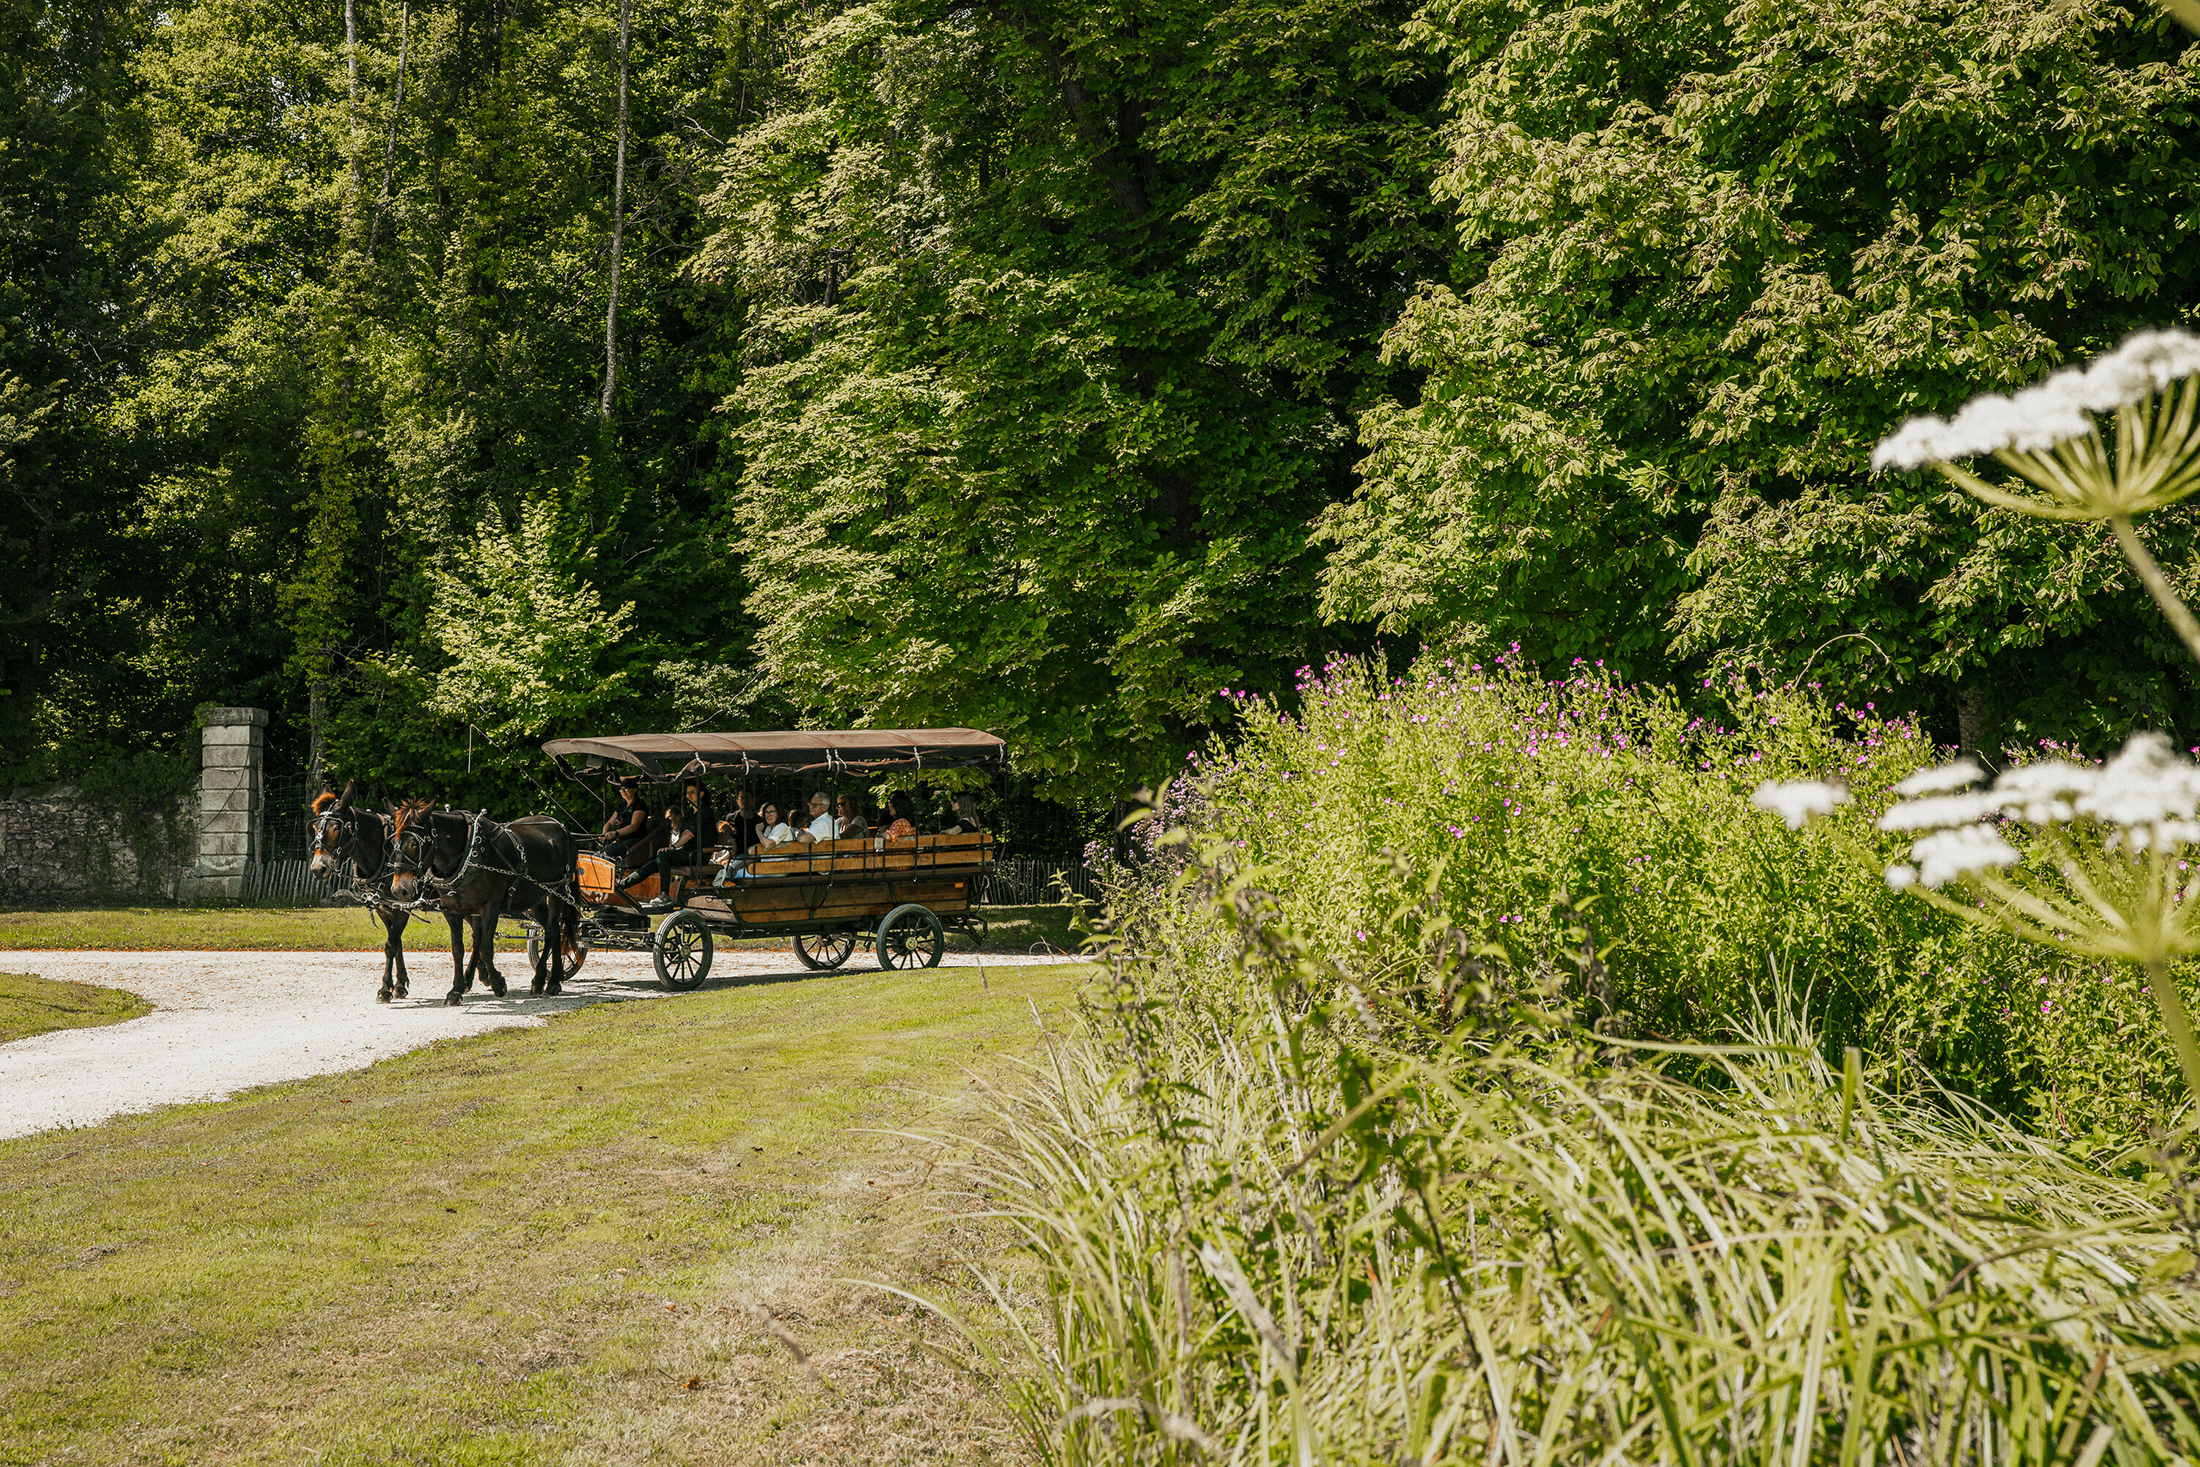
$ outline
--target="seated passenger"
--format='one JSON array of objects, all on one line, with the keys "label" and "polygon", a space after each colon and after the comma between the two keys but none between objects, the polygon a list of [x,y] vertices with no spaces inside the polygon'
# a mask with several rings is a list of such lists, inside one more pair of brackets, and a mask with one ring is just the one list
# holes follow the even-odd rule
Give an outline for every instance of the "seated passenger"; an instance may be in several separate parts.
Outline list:
[{"label": "seated passenger", "polygon": [[869,837],[869,827],[862,814],[861,802],[854,794],[844,794],[839,797],[838,807],[837,838],[844,840],[863,839]]},{"label": "seated passenger", "polygon": [[837,834],[837,823],[833,817],[831,795],[819,790],[811,795],[809,805],[810,820],[808,826],[797,834],[796,840],[804,845],[836,839]]},{"label": "seated passenger", "polygon": [[719,824],[712,796],[699,778],[690,776],[684,783],[683,798],[688,827],[693,831],[699,849],[709,844]]},{"label": "seated passenger", "polygon": [[757,825],[756,853],[761,854],[775,847],[791,844],[795,842],[795,832],[781,817],[777,805],[767,801],[761,808]]},{"label": "seated passenger", "polygon": [[774,867],[783,868],[794,859],[787,852],[796,845],[796,831],[784,822],[776,805],[767,801],[761,808],[757,822],[757,840],[752,857],[745,862],[735,862],[732,874],[736,879],[775,874]]},{"label": "seated passenger", "polygon": [[939,833],[944,836],[982,832],[983,827],[980,823],[976,798],[971,793],[959,793],[953,797],[954,820],[942,826]]},{"label": "seated passenger", "polygon": [[915,822],[913,804],[907,792],[896,792],[890,798],[889,807],[893,820],[881,833],[888,842],[895,842],[914,840],[918,834]]},{"label": "seated passenger", "polygon": [[728,880],[745,880],[758,874],[758,865],[773,858],[766,854],[776,847],[792,844],[794,831],[782,821],[776,804],[766,800],[752,819],[743,815],[721,827],[722,833],[732,836],[736,827],[754,834],[753,844],[745,848],[736,847],[730,858],[714,880],[714,885],[723,887]]},{"label": "seated passenger", "polygon": [[747,787],[735,791],[735,811],[719,824],[718,830],[724,844],[728,845],[736,856],[746,857],[756,842],[758,822],[755,810],[755,793]]},{"label": "seated passenger", "polygon": [[650,862],[648,869],[636,872],[618,886],[621,893],[631,895],[628,888],[639,884],[649,873],[657,876],[660,888],[659,896],[639,905],[643,911],[667,910],[679,904],[675,894],[675,869],[684,874],[704,861],[699,832],[690,823],[687,810],[675,804],[664,813],[670,833]]}]

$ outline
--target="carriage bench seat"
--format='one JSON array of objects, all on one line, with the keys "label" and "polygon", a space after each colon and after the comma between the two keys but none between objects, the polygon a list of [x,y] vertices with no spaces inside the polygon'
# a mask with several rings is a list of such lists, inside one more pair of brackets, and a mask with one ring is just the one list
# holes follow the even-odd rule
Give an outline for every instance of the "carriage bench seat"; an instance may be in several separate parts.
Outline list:
[{"label": "carriage bench seat", "polygon": [[826,841],[759,854],[752,869],[755,879],[768,880],[797,876],[860,874],[958,868],[988,864],[993,858],[994,839],[988,833],[976,832],[952,836],[921,836],[912,840],[879,842],[871,839]]}]

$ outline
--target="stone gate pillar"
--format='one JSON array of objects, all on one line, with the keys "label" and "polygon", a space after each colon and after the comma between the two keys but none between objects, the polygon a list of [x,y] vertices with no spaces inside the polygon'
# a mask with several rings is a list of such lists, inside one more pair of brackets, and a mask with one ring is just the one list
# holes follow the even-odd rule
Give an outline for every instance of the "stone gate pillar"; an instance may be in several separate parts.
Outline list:
[{"label": "stone gate pillar", "polygon": [[264,809],[263,753],[268,711],[257,707],[209,708],[204,725],[197,843],[198,855],[189,889],[189,898],[201,901],[235,901],[241,899],[245,866],[260,859]]}]

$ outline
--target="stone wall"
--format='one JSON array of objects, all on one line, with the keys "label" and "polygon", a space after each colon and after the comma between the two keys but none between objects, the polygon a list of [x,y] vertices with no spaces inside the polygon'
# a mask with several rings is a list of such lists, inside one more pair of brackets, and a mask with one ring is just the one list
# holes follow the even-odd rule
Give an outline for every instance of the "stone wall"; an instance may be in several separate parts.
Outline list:
[{"label": "stone wall", "polygon": [[198,791],[167,809],[123,808],[83,798],[71,787],[0,788],[0,903],[16,905],[128,900],[226,904],[241,899],[247,869],[263,859],[265,803],[263,755],[268,712],[257,708],[225,707],[204,709]]},{"label": "stone wall", "polygon": [[168,811],[124,810],[80,798],[74,788],[63,786],[0,788],[0,902],[12,904],[134,900],[175,902],[198,857],[191,798]]}]

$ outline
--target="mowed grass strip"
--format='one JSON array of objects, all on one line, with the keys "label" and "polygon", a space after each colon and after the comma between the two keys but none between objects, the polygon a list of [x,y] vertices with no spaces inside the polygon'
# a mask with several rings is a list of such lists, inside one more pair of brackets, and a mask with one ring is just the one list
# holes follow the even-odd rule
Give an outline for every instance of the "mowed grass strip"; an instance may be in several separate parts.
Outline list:
[{"label": "mowed grass strip", "polygon": [[[886,1201],[913,1178],[912,1148],[874,1133],[942,1118],[936,1099],[1035,1043],[1033,1013],[1059,1010],[1090,969],[1059,965],[884,974],[868,969],[576,1011],[545,1027],[453,1040],[361,1071],[272,1088],[245,1097],[0,1144],[0,1462],[476,1462],[996,1460],[1014,1441],[983,1393],[925,1363],[953,1338],[883,1295],[823,1288],[834,1275],[891,1273],[920,1219]],[[832,1364],[814,1381],[748,1308],[777,1298],[778,1327]]]},{"label": "mowed grass strip", "polygon": [[0,1044],[56,1030],[103,1025],[132,1019],[150,1011],[150,1006],[135,994],[96,985],[48,979],[37,975],[0,973]]},{"label": "mowed grass strip", "polygon": [[[52,911],[0,910],[0,950],[382,951],[385,928],[362,908],[254,909],[117,908]],[[1071,927],[1073,909],[1065,904],[983,908],[989,924],[988,949],[1021,953],[1037,950],[1078,951],[1078,940]],[[411,920],[402,936],[406,950],[448,952],[448,925],[439,915]],[[784,945],[784,939],[748,940],[739,946]],[[951,946],[959,950],[970,946],[962,937],[950,937]],[[503,925],[517,931],[516,916]],[[520,944],[503,942],[500,951]]]},{"label": "mowed grass strip", "polygon": [[[381,951],[385,940],[384,926],[362,908],[312,908],[290,909],[228,908],[200,909],[154,907],[44,911],[26,910],[0,911],[0,950]],[[407,951],[448,951],[448,925],[440,917],[410,922],[403,937]]]}]

